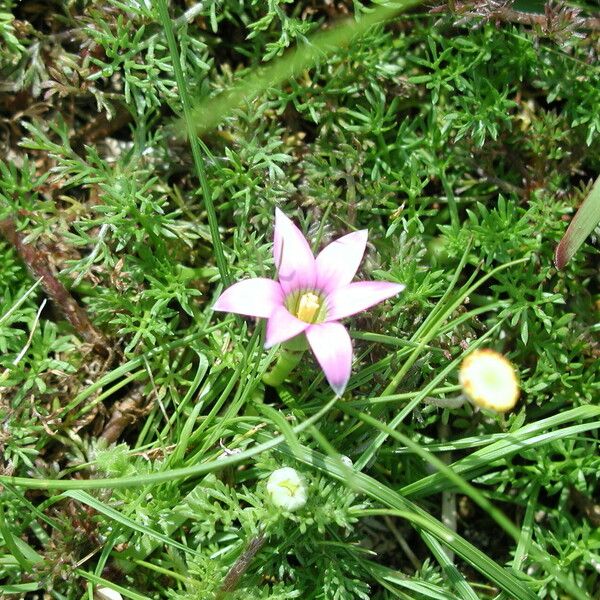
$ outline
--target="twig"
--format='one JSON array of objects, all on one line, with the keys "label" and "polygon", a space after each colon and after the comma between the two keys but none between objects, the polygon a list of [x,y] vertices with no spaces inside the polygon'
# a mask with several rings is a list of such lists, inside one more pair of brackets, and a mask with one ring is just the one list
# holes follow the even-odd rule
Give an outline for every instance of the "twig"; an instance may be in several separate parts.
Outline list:
[{"label": "twig", "polygon": [[579,9],[568,7],[555,8],[551,3],[546,3],[545,14],[532,13],[511,8],[512,0],[487,0],[471,2],[455,2],[449,0],[447,4],[434,7],[430,12],[433,14],[450,13],[463,18],[482,18],[490,21],[515,23],[532,27],[539,27],[543,31],[552,31],[556,25],[557,18],[562,18],[565,25],[569,25],[573,28],[594,31],[600,30],[600,17],[579,17]]},{"label": "twig", "polygon": [[600,504],[593,502],[593,500],[580,492],[576,488],[572,487],[570,489],[570,498],[578,508],[587,518],[593,526],[600,527]]},{"label": "twig", "polygon": [[[544,28],[548,27],[550,23],[550,19],[548,15],[544,15],[526,12],[509,8],[502,11],[496,11],[489,14],[491,19],[503,20],[508,22]],[[588,30],[600,30],[600,18],[592,17],[581,17],[577,18],[574,16],[571,18],[576,28]]]},{"label": "twig", "polygon": [[0,232],[11,245],[13,245],[22,260],[36,279],[40,279],[41,286],[56,306],[60,309],[76,331],[87,342],[92,345],[97,352],[105,355],[110,354],[109,345],[103,334],[93,325],[86,312],[75,300],[67,289],[54,275],[47,257],[31,244],[24,243],[24,236],[17,231],[15,223],[12,218],[0,220]]},{"label": "twig", "polygon": [[265,544],[267,538],[263,532],[250,541],[245,551],[238,558],[227,574],[216,596],[215,600],[222,600],[227,593],[234,591],[237,586],[239,581],[250,565],[253,559]]},{"label": "twig", "polygon": [[524,188],[515,185],[509,182],[503,180],[495,176],[487,174],[480,166],[476,168],[478,174],[488,182],[496,186],[502,190],[508,193],[514,194],[522,198],[525,194]]},{"label": "twig", "polygon": [[114,404],[110,418],[99,438],[109,445],[118,440],[118,439],[126,427],[133,424],[142,416],[148,412],[147,398],[143,392],[143,385],[139,385],[124,399],[119,401]]},{"label": "twig", "polygon": [[401,532],[396,526],[394,522],[390,516],[383,516],[386,524],[396,539],[396,540],[410,561],[413,567],[416,571],[420,571],[422,567],[422,563],[421,562],[413,551]]}]

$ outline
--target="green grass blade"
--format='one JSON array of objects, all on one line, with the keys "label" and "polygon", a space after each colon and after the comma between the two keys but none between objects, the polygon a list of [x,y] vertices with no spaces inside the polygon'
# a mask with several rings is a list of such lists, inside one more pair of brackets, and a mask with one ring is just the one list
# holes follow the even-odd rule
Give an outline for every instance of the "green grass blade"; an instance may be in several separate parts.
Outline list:
[{"label": "green grass blade", "polygon": [[22,598],[24,593],[30,592],[34,592],[43,587],[44,583],[37,583],[34,582],[30,583],[12,584],[6,585],[0,585],[0,593],[9,595],[18,594]]},{"label": "green grass blade", "polygon": [[128,517],[85,492],[81,490],[67,490],[62,495],[73,499],[83,503],[113,520],[130,529],[149,536],[166,544],[188,553],[200,556],[198,552],[180,543],[161,533],[134,521]]},{"label": "green grass blade", "polygon": [[[514,432],[507,434],[504,438],[474,452],[468,456],[452,464],[451,468],[463,478],[474,478],[486,469],[495,461],[511,456],[526,449],[538,446],[558,439],[562,439],[586,431],[597,429],[600,425],[598,421],[576,425],[551,431],[547,430],[560,423],[600,415],[600,407],[587,405],[525,426]],[[399,492],[406,496],[422,497],[436,493],[446,488],[446,479],[442,473],[436,473],[403,487]]]},{"label": "green grass blade", "polygon": [[[416,361],[427,344],[439,333],[439,329],[450,316],[463,302],[465,298],[471,294],[479,287],[499,272],[522,263],[529,259],[522,258],[501,265],[491,270],[472,285],[468,282],[461,289],[452,301],[446,294],[443,298],[448,300],[448,305],[441,306],[441,300],[436,307],[436,318],[427,328],[423,328],[423,337],[418,340],[419,345],[409,357],[384,391],[382,395],[387,395],[394,392],[410,368]],[[363,470],[387,438],[387,433],[380,432],[371,442],[356,462],[356,467]],[[420,399],[416,398],[398,415],[390,422],[390,426],[393,430],[402,422],[405,417],[418,403]],[[470,350],[475,348],[475,344],[471,344]],[[495,327],[502,323],[498,322]]]},{"label": "green grass blade", "polygon": [[[409,521],[417,528],[428,532],[486,577],[508,593],[509,597],[524,600],[538,598],[522,579],[526,577],[512,569],[507,569],[499,565],[484,553],[399,493],[382,484],[375,479],[361,472],[355,471],[348,477],[347,469],[341,468],[337,461],[324,456],[313,450],[303,448],[301,454],[294,455],[286,445],[279,445],[276,451],[290,456],[324,473],[333,478],[343,482],[355,491],[364,494],[391,510],[370,510],[360,511],[362,516],[381,514],[393,514]],[[561,573],[539,548],[532,546],[529,550],[529,555],[540,562],[568,593],[579,600],[587,600],[586,595]],[[260,433],[256,437],[261,438],[268,434]]]},{"label": "green grass blade", "polygon": [[2,505],[0,503],[0,533],[9,552],[19,564],[23,570],[27,571],[31,570],[33,563],[44,559],[24,542],[12,534],[6,522]]},{"label": "green grass blade", "polygon": [[[176,125],[175,130],[180,133],[195,131],[199,134],[213,129],[237,107],[250,101],[261,93],[299,75],[305,70],[312,67],[327,57],[346,47],[373,26],[383,23],[398,14],[420,4],[420,0],[401,0],[375,7],[367,14],[362,16],[360,20],[348,19],[334,27],[316,33],[301,47],[291,50],[284,56],[265,67],[252,71],[230,89],[212,98],[200,101],[190,115],[190,120],[186,117]],[[189,129],[189,123],[194,123],[194,129]]]},{"label": "green grass blade", "polygon": [[446,553],[442,545],[437,539],[427,532],[423,532],[422,537],[425,542],[440,565],[443,571],[462,600],[478,600],[478,597],[474,591]]},{"label": "green grass blade", "polygon": [[[171,481],[181,480],[202,475],[241,463],[248,459],[276,447],[285,441],[284,435],[266,439],[267,440],[237,454],[222,457],[216,460],[206,462],[188,467],[128,477],[116,478],[105,478],[85,480],[38,479],[32,478],[0,475],[0,484],[6,483],[27,489],[66,490],[103,489],[114,489],[139,487]],[[317,422],[335,405],[338,398],[334,396],[323,408],[293,429],[296,434],[308,429],[312,425]]]},{"label": "green grass blade", "polygon": [[119,593],[126,598],[133,600],[150,600],[150,597],[138,593],[130,590],[111,581],[109,581],[95,574],[80,569],[76,569],[76,573],[81,577],[98,586],[107,587]]},{"label": "green grass blade", "polygon": [[600,222],[600,177],[598,177],[595,182],[591,190],[577,211],[565,234],[556,248],[555,257],[555,263],[558,269],[562,269],[574,255],[586,239]]},{"label": "green grass blade", "polygon": [[215,258],[222,282],[226,287],[230,282],[229,271],[220,237],[218,222],[199,142],[196,133],[193,114],[181,63],[172,23],[165,0],[157,0],[157,5],[171,55],[173,69],[183,107],[185,128],[190,143],[197,174],[201,185],[204,204],[206,210]]}]

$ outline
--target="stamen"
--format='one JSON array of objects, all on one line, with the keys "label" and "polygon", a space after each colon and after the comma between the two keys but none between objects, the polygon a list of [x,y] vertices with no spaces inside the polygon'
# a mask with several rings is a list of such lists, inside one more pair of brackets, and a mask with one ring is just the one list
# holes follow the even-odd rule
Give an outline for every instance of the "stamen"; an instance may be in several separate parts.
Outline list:
[{"label": "stamen", "polygon": [[308,323],[313,323],[317,314],[320,310],[321,304],[318,296],[311,292],[305,292],[300,298],[297,310],[297,318]]}]

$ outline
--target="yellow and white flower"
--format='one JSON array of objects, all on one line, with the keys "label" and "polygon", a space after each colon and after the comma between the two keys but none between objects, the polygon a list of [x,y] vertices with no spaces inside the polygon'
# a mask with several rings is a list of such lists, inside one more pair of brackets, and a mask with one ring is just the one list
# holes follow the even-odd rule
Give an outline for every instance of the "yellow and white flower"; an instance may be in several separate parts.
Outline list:
[{"label": "yellow and white flower", "polygon": [[467,398],[475,405],[500,412],[506,412],[514,407],[519,397],[520,391],[519,383],[513,366],[504,356],[491,349],[482,349],[473,351],[462,363],[459,372],[459,381]]}]

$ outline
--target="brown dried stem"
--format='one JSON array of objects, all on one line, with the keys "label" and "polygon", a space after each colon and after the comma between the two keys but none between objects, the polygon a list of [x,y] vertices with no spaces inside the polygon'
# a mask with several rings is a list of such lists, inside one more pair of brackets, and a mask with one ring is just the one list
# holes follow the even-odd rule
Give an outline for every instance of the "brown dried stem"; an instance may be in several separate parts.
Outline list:
[{"label": "brown dried stem", "polygon": [[117,402],[112,408],[111,416],[100,437],[107,445],[114,443],[118,440],[125,428],[135,423],[141,417],[148,413],[150,408],[143,390],[143,385],[138,385],[127,398]]},{"label": "brown dried stem", "polygon": [[62,283],[55,277],[47,257],[33,245],[24,243],[24,236],[16,230],[15,221],[11,218],[0,220],[0,233],[16,250],[22,260],[36,279],[40,279],[41,286],[53,302],[61,311],[76,331],[85,341],[93,346],[96,351],[104,355],[110,354],[108,342],[102,333],[93,325],[86,312],[76,301]]},{"label": "brown dried stem", "polygon": [[551,31],[559,25],[558,21],[562,18],[562,25],[569,24],[574,29],[593,31],[600,31],[600,17],[580,17],[578,9],[570,8],[564,6],[560,7],[550,2],[546,3],[545,14],[533,13],[512,9],[512,0],[489,0],[465,2],[459,2],[448,0],[447,4],[434,7],[430,13],[450,13],[462,18],[483,18],[489,21],[514,23],[539,28],[543,31]]},{"label": "brown dried stem", "polygon": [[265,534],[260,534],[252,539],[245,550],[236,561],[227,574],[216,596],[216,600],[221,600],[229,593],[235,590],[241,578],[248,568],[256,555],[264,545],[267,539]]}]

